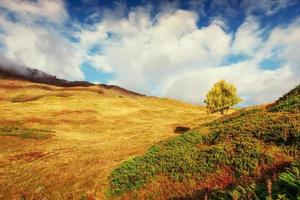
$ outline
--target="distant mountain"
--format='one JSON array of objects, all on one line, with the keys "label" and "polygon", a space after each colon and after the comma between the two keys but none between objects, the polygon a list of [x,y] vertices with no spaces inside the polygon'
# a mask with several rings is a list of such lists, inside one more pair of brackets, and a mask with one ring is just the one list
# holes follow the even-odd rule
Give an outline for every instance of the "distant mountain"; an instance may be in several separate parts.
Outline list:
[{"label": "distant mountain", "polygon": [[36,83],[41,83],[46,84],[63,87],[74,87],[79,86],[84,87],[93,86],[97,86],[97,85],[103,88],[112,90],[117,91],[122,94],[125,94],[137,96],[146,96],[123,88],[118,86],[113,85],[99,84],[95,84],[85,81],[69,81],[62,79],[60,79],[55,76],[51,75],[39,70],[30,68],[28,67],[8,67],[0,66],[0,78],[20,79],[25,80]]},{"label": "distant mountain", "polygon": [[62,79],[60,79],[55,76],[51,75],[39,70],[26,67],[17,67],[19,68],[13,67],[4,67],[0,66],[0,77],[8,77],[13,78],[24,79],[32,82],[49,84],[51,85],[67,87],[78,86],[90,86],[94,84],[84,81],[69,81]]}]

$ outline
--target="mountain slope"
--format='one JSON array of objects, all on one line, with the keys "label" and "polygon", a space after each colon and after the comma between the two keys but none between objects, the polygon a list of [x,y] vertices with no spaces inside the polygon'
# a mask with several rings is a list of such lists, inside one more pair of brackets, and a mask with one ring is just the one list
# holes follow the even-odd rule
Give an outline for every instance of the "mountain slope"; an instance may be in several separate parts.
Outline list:
[{"label": "mountain slope", "polygon": [[273,104],[269,106],[269,110],[272,111],[277,111],[296,112],[300,112],[300,85],[298,85],[298,86],[280,98]]},{"label": "mountain slope", "polygon": [[3,78],[21,79],[30,81],[32,82],[49,84],[59,86],[69,87],[74,86],[90,86],[93,84],[83,81],[68,81],[61,79],[59,79],[55,76],[48,74],[36,69],[32,69],[27,67],[17,67],[19,68],[12,67],[8,67],[0,66],[0,77]]},{"label": "mountain slope", "polygon": [[204,107],[192,105],[169,99],[136,95],[112,86],[103,86],[99,85],[68,87],[37,83],[20,78],[6,76],[0,79],[0,199],[106,199],[105,193],[108,186],[107,179],[110,172],[122,162],[135,155],[141,155],[152,145],[164,139],[171,138],[178,134],[173,131],[179,126],[194,128],[215,118],[220,115],[208,115]]},{"label": "mountain slope", "polygon": [[124,95],[137,96],[144,96],[140,94],[132,91],[130,91],[125,89],[117,86],[112,85],[100,84],[94,84],[84,81],[69,81],[62,79],[60,79],[55,76],[46,73],[36,69],[32,69],[27,67],[17,67],[19,68],[6,67],[0,66],[0,79],[4,79],[21,80],[50,85],[64,87],[82,87],[97,86],[100,88],[107,90],[111,90]]},{"label": "mountain slope", "polygon": [[[207,197],[211,199],[265,199],[269,196],[266,182],[276,180],[278,175],[293,162],[299,161],[300,149],[300,113],[270,112],[263,108],[257,109],[245,109],[203,125],[181,136],[163,141],[153,146],[142,156],[134,157],[128,160],[112,171],[108,179],[109,185],[108,194],[113,197],[121,197],[121,199],[131,199],[135,197],[139,199],[203,199]],[[273,200],[282,195],[292,199],[300,196],[299,191],[285,191],[277,185],[273,193]],[[298,88],[294,88],[287,96],[299,97]],[[293,111],[299,109],[299,104],[294,101],[288,105]],[[244,187],[249,189],[252,184],[254,190],[242,193]],[[234,191],[239,188],[235,197],[226,192]],[[299,176],[297,174],[294,182],[300,182]],[[274,105],[278,105],[284,100],[279,100]],[[258,191],[260,186],[262,191]]]}]

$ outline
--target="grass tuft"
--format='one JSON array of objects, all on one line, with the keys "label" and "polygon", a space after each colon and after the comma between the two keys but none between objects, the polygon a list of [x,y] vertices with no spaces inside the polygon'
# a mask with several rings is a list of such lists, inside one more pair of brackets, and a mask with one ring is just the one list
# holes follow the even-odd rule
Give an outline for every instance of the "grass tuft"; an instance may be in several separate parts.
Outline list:
[{"label": "grass tuft", "polygon": [[0,127],[0,136],[15,136],[23,138],[40,139],[46,139],[51,137],[52,135],[53,137],[53,131],[38,129],[32,129],[16,127]]}]

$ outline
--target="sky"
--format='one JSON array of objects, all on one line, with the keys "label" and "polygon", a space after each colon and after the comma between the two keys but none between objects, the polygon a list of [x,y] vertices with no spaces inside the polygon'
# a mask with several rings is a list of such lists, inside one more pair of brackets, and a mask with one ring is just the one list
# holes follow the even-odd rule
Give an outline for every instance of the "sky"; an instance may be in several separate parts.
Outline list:
[{"label": "sky", "polygon": [[191,103],[202,104],[207,92],[217,80],[223,79],[236,85],[238,93],[244,101],[241,105],[252,105],[272,102],[289,90],[300,83],[300,0],[216,0],[154,1],[136,0],[131,1],[93,0],[0,0],[0,65],[8,67],[16,67],[25,66],[37,69],[67,80],[84,80],[96,83],[114,84],[143,94],[156,96],[173,98]]}]

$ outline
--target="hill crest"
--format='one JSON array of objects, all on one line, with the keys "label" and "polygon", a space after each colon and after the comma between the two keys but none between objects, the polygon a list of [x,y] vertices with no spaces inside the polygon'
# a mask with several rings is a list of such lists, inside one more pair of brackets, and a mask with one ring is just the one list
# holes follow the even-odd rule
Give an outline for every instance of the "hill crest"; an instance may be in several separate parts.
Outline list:
[{"label": "hill crest", "polygon": [[34,69],[27,67],[21,67],[17,68],[0,66],[0,79],[4,78],[11,79],[23,80],[31,82],[36,83],[46,84],[61,87],[83,87],[98,86],[103,89],[112,90],[113,90],[125,95],[136,96],[145,96],[145,95],[137,93],[115,85],[99,84],[95,84],[85,81],[70,81],[58,78],[57,77],[36,69]]}]

